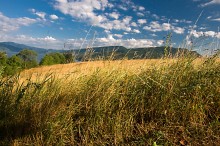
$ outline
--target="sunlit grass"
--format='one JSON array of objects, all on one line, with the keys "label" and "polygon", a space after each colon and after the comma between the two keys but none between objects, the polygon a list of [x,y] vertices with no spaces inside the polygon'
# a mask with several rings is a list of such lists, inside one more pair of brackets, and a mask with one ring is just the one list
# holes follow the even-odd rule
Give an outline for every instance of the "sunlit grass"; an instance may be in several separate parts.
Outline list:
[{"label": "sunlit grass", "polygon": [[[100,61],[80,62],[76,63],[62,64],[47,66],[43,66],[36,68],[34,68],[21,72],[20,77],[24,79],[28,78],[32,78],[33,80],[41,78],[44,79],[44,77],[48,75],[48,74],[52,74],[57,77],[61,78],[66,76],[72,76],[86,74],[90,74],[94,72],[96,70],[101,68],[102,69],[110,70],[115,69],[121,69],[126,70],[131,72],[133,71],[135,72],[143,70],[141,69],[153,68],[157,68],[163,66],[168,66],[176,62],[177,62],[178,59],[144,59],[142,60],[125,60],[105,61]],[[205,59],[200,58],[196,58],[198,59],[193,60],[193,64],[196,66],[201,65]],[[220,62],[220,59],[216,59],[216,62]]]},{"label": "sunlit grass", "polygon": [[220,142],[220,73],[220,62],[216,58],[210,59],[196,59],[187,57],[176,59],[140,60],[104,61],[75,63],[71,64],[48,66],[27,70],[16,76],[1,79],[0,84],[0,132],[0,144],[3,145],[151,145],[155,144],[168,145],[218,145]]}]

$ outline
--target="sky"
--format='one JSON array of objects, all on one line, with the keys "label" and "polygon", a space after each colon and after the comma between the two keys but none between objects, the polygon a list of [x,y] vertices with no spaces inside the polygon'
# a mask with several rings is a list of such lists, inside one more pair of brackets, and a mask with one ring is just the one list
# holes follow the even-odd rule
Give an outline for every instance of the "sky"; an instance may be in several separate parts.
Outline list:
[{"label": "sky", "polygon": [[218,48],[220,36],[219,30],[220,24],[220,0],[0,0],[0,42],[8,41],[49,49],[75,49],[96,46],[113,46],[117,45],[124,46],[128,48],[149,47],[161,46],[166,45],[166,37],[168,34],[172,35],[170,42],[173,47],[184,47],[184,45],[191,45],[193,48],[202,50],[209,47]]}]

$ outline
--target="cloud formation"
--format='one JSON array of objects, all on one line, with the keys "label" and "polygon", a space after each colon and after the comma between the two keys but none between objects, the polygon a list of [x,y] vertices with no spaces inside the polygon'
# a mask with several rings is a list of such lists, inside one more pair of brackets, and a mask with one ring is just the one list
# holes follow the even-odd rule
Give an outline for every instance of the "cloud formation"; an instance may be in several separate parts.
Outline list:
[{"label": "cloud formation", "polygon": [[47,14],[45,12],[41,12],[34,9],[29,9],[30,12],[35,15],[44,20],[45,20],[45,18]]},{"label": "cloud formation", "polygon": [[120,14],[116,12],[113,12],[108,14],[111,18],[118,19],[120,15]]},{"label": "cloud formation", "polygon": [[98,10],[100,11],[105,9],[108,5],[108,1],[106,0],[98,1],[100,0],[84,0],[76,1],[58,0],[54,0],[57,2],[54,4],[54,8],[61,11],[63,13],[67,15],[69,15],[76,19],[81,21],[88,22],[94,25],[97,25],[105,21],[106,19],[106,17],[105,16],[96,14],[95,11]]},{"label": "cloud formation", "polygon": [[37,22],[37,20],[36,19],[32,19],[27,17],[11,18],[7,17],[8,16],[2,15],[4,14],[0,12],[0,32],[9,32],[17,30],[21,27],[24,26],[28,26]]},{"label": "cloud formation", "polygon": [[220,39],[220,32],[208,31],[200,31],[192,30],[191,32],[190,30],[190,35],[194,36],[195,38],[204,37],[213,37],[211,38],[215,37],[219,39]]},{"label": "cloud formation", "polygon": [[62,49],[63,45],[62,41],[55,38],[51,36],[41,37],[35,37],[27,35],[22,35],[24,34],[20,35],[12,36],[6,34],[4,35],[0,34],[0,37],[1,41],[6,41],[6,42],[10,40],[14,40],[12,41],[20,44],[23,44],[35,47],[43,48],[48,49]]},{"label": "cloud formation", "polygon": [[142,25],[143,24],[147,23],[147,20],[145,19],[138,19],[138,23]]},{"label": "cloud formation", "polygon": [[113,38],[113,36],[109,35],[111,36],[109,36],[105,38],[100,38],[96,39],[95,45],[100,46],[109,46],[111,43],[111,45],[120,46],[124,46],[128,48],[146,47],[154,47],[156,46],[155,42],[156,44],[155,40],[147,39],[133,39],[135,38],[127,39],[117,39]]},{"label": "cloud formation", "polygon": [[133,32],[136,33],[141,33],[138,29],[134,29]]},{"label": "cloud formation", "polygon": [[51,16],[50,14],[50,18],[53,20],[56,20],[60,18],[56,15],[54,14],[53,14]]},{"label": "cloud formation", "polygon": [[157,32],[165,31],[169,31],[171,30],[177,34],[183,34],[185,30],[185,29],[180,27],[176,27],[172,25],[169,23],[163,23],[161,24],[157,21],[152,21],[148,26],[144,26],[143,29],[148,31]]},{"label": "cloud formation", "polygon": [[[119,36],[118,39],[114,38],[115,35],[110,34],[106,37],[97,38],[93,44],[92,48],[93,47],[104,46],[123,46],[129,48],[146,47],[153,47],[157,46],[157,42],[155,40],[149,39],[133,39],[135,38],[127,39],[121,39]],[[83,48],[87,47],[89,45],[90,41],[85,41],[82,39],[70,39],[67,41],[71,44],[73,44],[72,46],[75,48],[80,48],[82,43],[84,42]]]},{"label": "cloud formation", "polygon": [[[106,0],[80,0],[76,1],[58,0],[54,0],[57,1],[53,4],[54,8],[62,12],[63,14],[72,16],[73,18],[79,22],[83,22],[88,24],[91,25],[102,28],[106,30],[121,30],[129,32],[133,31],[132,30],[132,26],[137,28],[137,24],[133,21],[133,17],[129,16],[125,16],[121,17],[120,13],[117,11],[109,12],[111,11],[104,13],[107,8],[110,9],[115,5],[111,3]],[[123,5],[118,5],[117,8],[122,9],[126,11],[128,8],[132,8],[139,11],[143,12],[146,8],[139,6],[135,6],[134,3],[128,0],[126,1],[124,0],[122,4]],[[144,24],[147,22],[146,19],[139,19],[138,22],[140,24]],[[130,7],[125,7],[128,6]]]}]

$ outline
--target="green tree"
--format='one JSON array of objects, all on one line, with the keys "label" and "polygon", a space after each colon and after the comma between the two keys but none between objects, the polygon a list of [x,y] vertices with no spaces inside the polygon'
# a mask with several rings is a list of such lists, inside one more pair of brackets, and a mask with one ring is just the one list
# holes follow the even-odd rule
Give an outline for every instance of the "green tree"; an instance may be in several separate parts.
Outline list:
[{"label": "green tree", "polygon": [[4,52],[0,52],[0,78],[4,75],[5,71],[5,69],[7,58],[7,54]]},{"label": "green tree", "polygon": [[7,54],[4,52],[0,52],[0,66],[5,66],[6,64],[7,58]]},{"label": "green tree", "polygon": [[41,65],[53,65],[54,63],[54,58],[51,56],[47,54],[41,59],[40,64]]},{"label": "green tree", "polygon": [[21,58],[15,55],[9,58],[8,59],[6,63],[5,72],[4,70],[4,75],[13,75],[18,72],[22,70],[22,66],[24,62]]},{"label": "green tree", "polygon": [[59,53],[48,53],[50,54],[46,54],[42,59],[40,62],[40,65],[49,65],[58,64],[62,64],[66,62],[66,60],[63,54]]},{"label": "green tree", "polygon": [[6,65],[15,66],[22,67],[23,61],[21,58],[15,55],[14,55],[9,58],[8,59],[6,63],[8,64]]},{"label": "green tree", "polygon": [[64,64],[65,62],[65,56],[63,54],[59,53],[52,53],[52,55],[56,64]]},{"label": "green tree", "polygon": [[38,65],[37,60],[37,53],[35,51],[27,49],[24,49],[18,53],[17,56],[21,58],[23,61],[23,68],[26,68],[24,69],[29,68],[36,67]]}]

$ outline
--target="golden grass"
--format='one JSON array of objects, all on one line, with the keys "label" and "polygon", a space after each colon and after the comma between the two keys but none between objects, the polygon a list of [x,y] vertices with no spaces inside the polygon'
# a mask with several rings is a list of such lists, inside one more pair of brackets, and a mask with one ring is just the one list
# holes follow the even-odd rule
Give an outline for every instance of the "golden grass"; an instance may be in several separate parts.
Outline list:
[{"label": "golden grass", "polygon": [[147,59],[143,60],[127,60],[107,61],[100,61],[80,62],[67,64],[63,64],[47,66],[43,66],[26,70],[21,73],[21,77],[26,77],[38,75],[42,75],[43,76],[49,73],[52,73],[56,75],[63,76],[68,75],[74,73],[87,74],[91,72],[100,68],[109,69],[119,68],[128,70],[133,71],[137,71],[137,69],[142,68],[150,67],[155,66],[159,66],[174,62],[176,60],[172,59],[166,59],[168,60],[160,59]]},{"label": "golden grass", "polygon": [[[213,63],[215,59],[203,59],[181,58],[179,59],[167,59],[104,61],[85,62],[62,65],[45,66],[24,71],[20,73],[21,80],[18,80],[17,76],[10,78],[5,78],[0,89],[0,95],[1,99],[0,106],[2,120],[0,127],[4,133],[0,137],[0,145],[150,145],[154,144],[163,145],[180,145],[182,142],[185,145],[216,145],[220,142],[219,121],[220,93],[219,89],[220,85],[220,63]],[[39,83],[26,80],[27,84],[18,85],[22,80],[29,79],[30,75],[34,81],[42,79]],[[50,73],[58,77],[48,76]]]},{"label": "golden grass", "polygon": [[[102,69],[110,71],[116,69],[124,70],[128,72],[138,73],[139,72],[143,70],[141,69],[152,68],[159,68],[163,66],[171,65],[177,61],[177,59],[143,59],[141,60],[125,60],[105,61],[99,61],[81,62],[65,64],[61,64],[48,66],[42,66],[35,68],[29,69],[22,72],[21,71],[20,77],[22,81],[28,78],[30,78],[35,81],[38,80],[43,79],[48,75],[52,75],[56,77],[56,78],[71,77],[77,77],[84,75],[88,75],[92,73],[97,70]],[[206,60],[203,58],[198,58],[193,61],[193,64],[196,66],[201,64]],[[217,59],[217,62],[220,62],[220,59]]]}]

